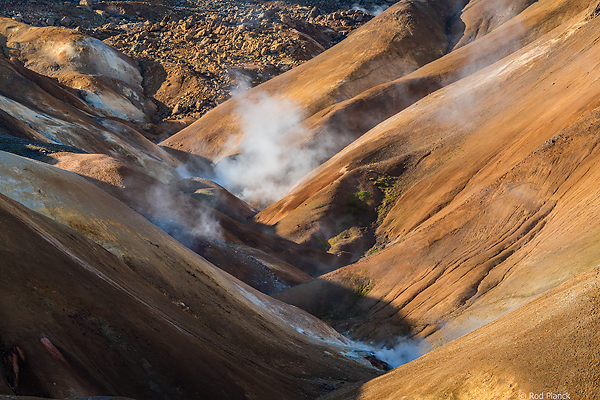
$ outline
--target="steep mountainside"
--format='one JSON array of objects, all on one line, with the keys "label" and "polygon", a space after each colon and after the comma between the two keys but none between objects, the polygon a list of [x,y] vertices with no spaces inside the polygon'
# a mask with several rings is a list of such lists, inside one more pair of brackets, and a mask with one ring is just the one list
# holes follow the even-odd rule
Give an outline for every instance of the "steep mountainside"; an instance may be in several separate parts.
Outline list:
[{"label": "steep mountainside", "polygon": [[[67,145],[92,153],[107,154],[144,169],[161,180],[172,182],[178,175],[174,169],[180,163],[160,148],[152,143],[124,120],[114,119],[114,111],[121,117],[128,117],[123,112],[123,104],[128,103],[133,113],[142,112],[124,97],[114,92],[119,87],[131,96],[136,96],[127,83],[139,84],[139,73],[124,56],[97,40],[56,28],[32,28],[12,20],[0,17],[0,32],[2,51],[8,55],[0,54],[0,68],[2,72],[0,83],[0,102],[3,120],[7,122],[2,133],[39,142]],[[22,61],[27,61],[29,66],[43,73],[56,68],[62,79],[73,78],[91,85],[82,95],[52,79],[24,66]],[[113,83],[110,87],[101,81],[98,75]],[[110,76],[123,74],[122,80]],[[95,64],[89,65],[89,59],[95,60]],[[98,71],[107,72],[103,76]]]},{"label": "steep mountainside", "polygon": [[[164,184],[180,182],[189,172],[176,157],[151,142],[141,134],[138,126],[120,118],[123,104],[127,103],[144,115],[140,72],[136,63],[98,40],[67,29],[52,27],[34,28],[4,17],[0,22],[0,35],[5,34],[5,51],[11,59],[0,58],[4,73],[0,81],[1,127],[3,149],[51,163],[57,163],[49,154],[67,150],[63,158],[81,160],[76,163],[63,162],[59,166],[90,176],[98,183],[107,183],[101,187],[121,199],[194,250],[260,290],[271,293],[311,279],[306,273],[314,275],[330,271],[342,265],[344,261],[335,256],[256,231],[204,206],[186,194],[202,199],[219,197],[219,203],[211,206],[242,222],[255,214],[253,210],[223,189],[218,192],[186,192],[187,185],[177,188]],[[201,170],[210,170],[210,164],[200,160],[196,163]],[[74,82],[89,82],[91,87],[81,88]]]},{"label": "steep mountainside", "polygon": [[[324,115],[317,115],[305,122],[318,132],[328,132],[335,130],[342,132],[354,132],[359,136],[431,93],[460,79],[465,78],[498,60],[509,56],[516,50],[520,49],[521,43],[527,43],[561,22],[576,10],[586,9],[580,5],[574,4],[568,13],[561,12],[559,17],[553,16],[563,9],[563,2],[538,2],[530,9],[501,26],[497,30],[475,42],[451,53],[398,80],[371,89],[348,101],[339,103]],[[310,194],[297,191],[291,196],[266,210],[257,218],[261,222],[271,224],[277,223],[278,233],[284,236],[304,241],[319,231],[318,223],[307,230],[307,224],[300,229],[295,229],[298,212],[304,214],[302,218],[306,220],[306,213],[297,206]],[[449,110],[426,111],[432,114],[449,115],[448,120],[455,113],[454,126],[462,123],[463,110],[467,111],[482,98],[488,98],[487,93],[473,93],[468,88],[462,93],[455,93],[446,100],[438,100],[439,107],[448,107]],[[390,160],[389,175],[393,177],[400,174],[392,169],[403,169],[403,154],[392,154],[388,151],[388,160],[397,155],[398,160]],[[371,154],[373,149],[382,149],[395,139],[390,137],[387,143],[372,143],[369,150],[359,149],[366,154]],[[435,119],[436,126],[421,128],[442,131],[448,129]],[[385,188],[386,180],[375,184]],[[454,86],[458,88],[464,86],[461,81]],[[396,121],[395,125],[400,126],[404,121]],[[490,96],[490,102],[496,101]],[[488,108],[496,106],[492,103]],[[524,25],[530,29],[524,30]],[[506,63],[512,62],[508,58]],[[512,96],[507,101],[512,101]],[[311,222],[315,220],[309,217]]]},{"label": "steep mountainside", "polygon": [[[259,102],[266,96],[284,99],[301,108],[303,117],[309,116],[337,102],[353,97],[365,90],[411,72],[444,54],[448,45],[445,30],[446,20],[458,11],[452,1],[400,1],[373,20],[354,32],[345,40],[327,52],[300,66],[216,108],[197,122],[163,142],[163,145],[215,159],[236,153],[237,148],[231,145],[231,136],[238,141],[243,138],[245,127],[240,125],[239,109],[246,105]],[[263,112],[262,118],[278,118],[268,109]],[[338,149],[336,145],[327,152],[331,155]],[[298,140],[307,140],[310,136],[302,135]],[[350,138],[340,138],[347,144]]]},{"label": "steep mountainside", "polygon": [[300,64],[326,50],[346,37],[348,33],[362,25],[394,1],[389,0],[359,1],[349,3],[334,1],[290,1],[246,2],[223,0],[179,0],[175,1],[139,0],[98,1],[60,0],[29,1],[25,0],[13,0],[0,3],[0,15],[37,27],[67,27],[100,40],[140,62],[144,92],[154,103],[156,110],[151,116],[152,122],[142,126],[145,134],[153,139],[160,140],[189,124],[245,86],[255,86]]},{"label": "steep mountainside", "polygon": [[56,153],[47,157],[57,160],[56,167],[72,171],[89,178],[91,182],[128,205],[192,250],[203,256],[213,263],[252,286],[266,293],[278,291],[311,279],[308,274],[316,276],[330,271],[342,265],[342,260],[330,254],[255,230],[207,206],[202,202],[179,191],[125,164],[106,156],[73,154],[69,153]]},{"label": "steep mountainside", "polygon": [[493,399],[553,398],[558,399],[597,399],[597,383],[600,378],[598,367],[599,352],[597,347],[599,327],[598,310],[600,295],[598,283],[600,270],[596,267],[574,278],[521,308],[461,338],[362,386],[323,397],[328,400],[338,399],[367,400],[400,398],[421,399],[449,398],[464,399],[480,398]]},{"label": "steep mountainside", "polygon": [[[358,314],[363,316],[343,326],[365,337],[383,339],[406,329],[442,343],[500,316],[598,262],[597,227],[586,222],[596,219],[594,172],[596,168],[599,94],[597,66],[597,20],[586,11],[536,41],[491,66],[439,90],[377,126],[319,168],[301,187],[257,217],[267,223],[267,215],[286,215],[276,226],[285,232],[286,226],[301,223],[323,234],[340,222],[337,216],[348,215],[354,194],[363,192],[360,206],[372,215],[378,242],[371,256],[305,286],[296,288],[280,297],[311,310],[333,307],[336,318]],[[351,288],[353,274],[359,274],[372,290],[349,311],[347,302],[331,301],[324,287],[340,285]]]},{"label": "steep mountainside", "polygon": [[[353,354],[348,341],[319,320],[301,311],[266,297],[224,273],[185,248],[121,203],[74,174],[4,153],[2,159],[3,282],[2,327],[3,376],[16,393],[57,397],[120,394],[135,398],[216,398],[267,397],[300,398],[319,395],[326,384],[333,387],[349,380],[377,375],[374,368],[345,357],[341,353]],[[30,209],[42,212],[55,221],[42,216]]]}]

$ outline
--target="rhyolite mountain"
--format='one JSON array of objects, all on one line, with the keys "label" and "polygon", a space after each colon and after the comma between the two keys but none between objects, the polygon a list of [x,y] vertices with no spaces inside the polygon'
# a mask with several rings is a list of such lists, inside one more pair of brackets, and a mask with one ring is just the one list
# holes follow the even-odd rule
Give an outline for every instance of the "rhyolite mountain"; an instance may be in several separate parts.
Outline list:
[{"label": "rhyolite mountain", "polygon": [[298,309],[265,296],[215,267],[177,242],[136,212],[83,178],[72,173],[7,153],[2,153],[2,266],[3,270],[2,337],[4,392],[11,388],[16,394],[58,397],[105,395],[122,395],[135,398],[291,398],[315,397],[328,387],[375,376],[378,372],[349,341],[320,320]]},{"label": "rhyolite mountain", "polygon": [[[0,20],[2,43],[0,95],[1,111],[0,196],[3,280],[0,393],[60,398],[110,395],[137,398],[309,398],[341,399],[516,398],[533,393],[569,394],[570,398],[595,399],[598,379],[598,308],[600,136],[600,3],[588,0],[488,1],[402,0],[315,58],[230,99],[157,146],[140,132],[140,125],[152,110],[140,88],[136,61],[83,34],[59,28],[35,28],[7,19]],[[400,344],[429,351],[423,356],[381,376],[384,353],[372,349]],[[113,59],[123,64],[126,75],[90,65],[111,65]],[[262,174],[266,179],[234,179],[241,172]]]}]

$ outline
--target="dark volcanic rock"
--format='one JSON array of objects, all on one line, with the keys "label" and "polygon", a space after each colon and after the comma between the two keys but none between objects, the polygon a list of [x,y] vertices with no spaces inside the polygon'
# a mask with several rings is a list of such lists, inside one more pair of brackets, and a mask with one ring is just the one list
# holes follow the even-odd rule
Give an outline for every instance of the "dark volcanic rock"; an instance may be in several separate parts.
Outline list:
[{"label": "dark volcanic rock", "polygon": [[[339,2],[285,1],[258,3],[223,0],[201,1],[188,0],[178,1],[65,1],[47,0],[42,2],[8,1],[0,4],[0,14],[34,26],[61,26],[75,28],[101,40],[137,60],[142,67],[146,92],[154,101],[158,110],[153,116],[163,139],[170,134],[169,123],[161,124],[166,120],[178,120],[185,126],[237,93],[291,69],[314,57],[337,43],[372,17],[367,12],[386,3]],[[356,5],[365,6],[360,11],[351,8]]]}]

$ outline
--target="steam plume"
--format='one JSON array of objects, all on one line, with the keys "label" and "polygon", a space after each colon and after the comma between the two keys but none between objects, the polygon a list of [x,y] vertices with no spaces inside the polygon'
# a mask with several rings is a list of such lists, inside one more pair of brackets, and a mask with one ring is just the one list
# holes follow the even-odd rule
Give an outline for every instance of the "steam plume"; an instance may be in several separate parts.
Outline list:
[{"label": "steam plume", "polygon": [[146,200],[142,212],[151,222],[166,232],[181,243],[188,247],[192,245],[195,238],[199,236],[212,239],[223,240],[223,233],[219,222],[210,211],[200,207],[190,208],[188,204],[182,202],[180,192],[173,192],[171,188],[160,185],[155,185],[146,192]]},{"label": "steam plume", "polygon": [[395,368],[401,365],[405,364],[418,358],[423,355],[428,351],[429,347],[425,341],[412,340],[406,338],[402,338],[392,347],[383,347],[375,350],[374,353],[377,358],[387,363],[391,368]]},{"label": "steam plume", "polygon": [[371,5],[368,9],[359,5],[360,4],[354,4],[351,9],[357,10],[369,15],[376,16],[382,13],[388,8],[390,8],[386,5]]},{"label": "steam plume", "polygon": [[333,139],[325,139],[319,142],[318,148],[303,146],[302,141],[307,133],[300,123],[305,118],[299,106],[288,100],[262,95],[256,100],[242,103],[237,110],[241,118],[242,138],[240,143],[233,141],[228,145],[238,154],[220,160],[216,165],[217,182],[244,200],[258,207],[264,207],[280,199],[304,176],[325,160],[336,146]]},{"label": "steam plume", "polygon": [[390,368],[395,368],[412,361],[427,353],[430,349],[429,343],[425,340],[421,340],[404,337],[399,337],[393,346],[367,344],[362,342],[352,342],[352,346],[358,349],[373,355],[378,360],[384,361]]}]

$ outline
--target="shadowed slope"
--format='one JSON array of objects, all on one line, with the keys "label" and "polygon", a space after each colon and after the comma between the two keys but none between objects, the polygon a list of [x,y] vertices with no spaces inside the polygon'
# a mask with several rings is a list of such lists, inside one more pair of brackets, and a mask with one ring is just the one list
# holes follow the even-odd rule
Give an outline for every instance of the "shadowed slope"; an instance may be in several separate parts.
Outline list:
[{"label": "shadowed slope", "polygon": [[[164,398],[183,382],[189,395],[199,394],[204,390],[208,397],[215,397],[226,384],[213,368],[201,367],[210,360],[225,367],[222,349],[210,357],[195,349],[208,337],[193,328],[189,331],[190,319],[157,291],[151,288],[113,256],[74,232],[25,210],[2,196],[3,292],[2,312],[3,320],[1,337],[4,353],[17,361],[4,363],[3,374],[17,393],[59,397],[125,393],[133,397]],[[188,367],[215,381],[216,386],[202,384],[190,387],[196,374],[177,366],[191,362],[196,365]],[[240,388],[227,384],[228,392],[240,396]],[[179,359],[175,365],[168,359]],[[188,358],[190,350],[196,357]]]},{"label": "shadowed slope", "polygon": [[244,222],[250,219],[256,214],[256,210],[246,203],[233,195],[223,187],[207,179],[195,177],[188,177],[172,185],[183,193],[188,195],[214,209],[234,219],[239,222]]},{"label": "shadowed slope", "polygon": [[377,371],[339,355],[341,351],[347,351],[346,340],[314,317],[264,296],[217,269],[179,244],[128,208],[76,175],[14,156],[2,154],[2,164],[6,169],[19,170],[21,184],[9,183],[5,172],[2,192],[75,228],[102,246],[93,243],[75,231],[39,215],[2,196],[1,207],[3,226],[3,320],[1,337],[5,359],[3,372],[11,384],[15,386],[13,360],[17,359],[19,394],[42,394],[57,397],[101,394],[124,395],[135,398],[207,398],[280,397],[293,399],[320,394],[325,383],[336,385],[348,380],[363,379]]},{"label": "shadowed slope", "polygon": [[311,279],[307,273],[316,275],[328,272],[342,265],[342,261],[334,256],[255,230],[234,220],[208,207],[196,200],[123,163],[109,157],[100,155],[79,155],[68,153],[60,153],[51,155],[56,167],[78,173],[88,178],[99,187],[137,211],[186,246],[209,260],[209,261],[254,287],[266,293],[277,291]]}]

